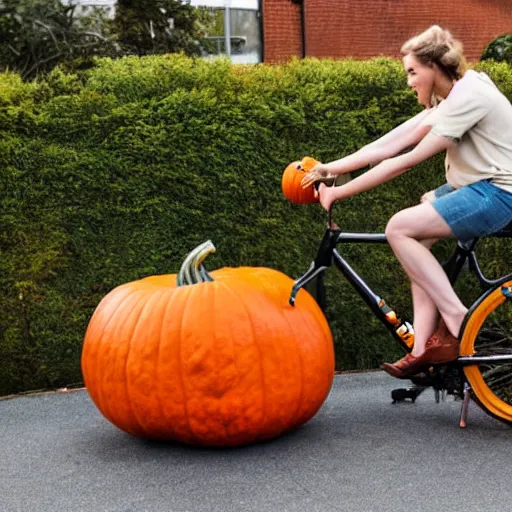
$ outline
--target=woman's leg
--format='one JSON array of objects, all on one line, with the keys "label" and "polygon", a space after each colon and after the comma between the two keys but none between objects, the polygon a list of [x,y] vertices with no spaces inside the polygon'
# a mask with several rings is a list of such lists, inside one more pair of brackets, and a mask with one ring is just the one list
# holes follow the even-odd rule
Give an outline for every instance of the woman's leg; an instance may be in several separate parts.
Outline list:
[{"label": "woman's leg", "polygon": [[[430,251],[421,241],[436,238],[448,238],[453,236],[450,228],[430,203],[426,202],[399,212],[390,220],[386,229],[386,235],[389,243],[413,284],[421,288],[430,298],[437,308],[444,319],[449,330],[454,336],[458,336],[461,325],[467,310],[455,293],[443,268]],[[429,316],[425,323],[431,322],[432,310],[422,295],[416,294],[420,301],[419,306],[427,309]],[[425,337],[421,333],[420,326],[420,336]]]},{"label": "woman's leg", "polygon": [[[436,329],[438,321],[439,313],[436,305],[429,295],[415,282],[411,280],[411,286],[413,309],[414,341],[414,346],[411,353],[416,357],[423,353],[425,349],[425,345],[428,339]],[[438,239],[430,239],[419,242],[429,250]]]}]

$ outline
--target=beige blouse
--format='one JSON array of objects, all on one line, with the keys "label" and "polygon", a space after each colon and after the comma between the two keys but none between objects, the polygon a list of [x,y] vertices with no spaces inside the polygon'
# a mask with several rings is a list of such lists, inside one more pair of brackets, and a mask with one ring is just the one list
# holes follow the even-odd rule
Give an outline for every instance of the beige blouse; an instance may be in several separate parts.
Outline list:
[{"label": "beige blouse", "polygon": [[433,127],[430,133],[455,139],[459,142],[447,150],[445,163],[447,183],[457,188],[485,179],[491,179],[493,184],[512,193],[512,105],[486,74],[469,70],[454,86],[446,99],[432,109],[421,123]]}]

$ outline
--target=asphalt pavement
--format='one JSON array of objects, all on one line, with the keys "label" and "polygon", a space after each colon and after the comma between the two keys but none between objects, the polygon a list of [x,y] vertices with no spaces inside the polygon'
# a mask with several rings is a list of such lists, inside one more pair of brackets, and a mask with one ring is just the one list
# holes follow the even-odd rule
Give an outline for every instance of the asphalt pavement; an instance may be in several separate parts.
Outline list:
[{"label": "asphalt pavement", "polygon": [[458,428],[460,404],[452,399],[436,404],[431,389],[422,394],[415,403],[391,404],[390,391],[402,383],[381,372],[337,375],[329,397],[317,415],[305,425],[273,441],[234,449],[209,449],[135,439],[114,427],[98,412],[85,390],[71,392],[18,397],[0,402],[0,512],[330,512],[435,512],[512,511],[512,428],[485,415],[473,402],[470,407],[468,428]]}]

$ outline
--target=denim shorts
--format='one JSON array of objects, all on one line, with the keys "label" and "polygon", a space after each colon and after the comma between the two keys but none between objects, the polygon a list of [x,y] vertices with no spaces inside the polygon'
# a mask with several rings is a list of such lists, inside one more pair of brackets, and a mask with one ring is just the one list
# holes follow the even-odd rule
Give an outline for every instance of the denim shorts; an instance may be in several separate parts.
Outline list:
[{"label": "denim shorts", "polygon": [[450,227],[456,238],[462,241],[493,234],[512,222],[512,194],[494,185],[488,180],[484,180],[456,189],[448,184],[444,184],[435,190],[435,199],[432,203],[433,206]]}]

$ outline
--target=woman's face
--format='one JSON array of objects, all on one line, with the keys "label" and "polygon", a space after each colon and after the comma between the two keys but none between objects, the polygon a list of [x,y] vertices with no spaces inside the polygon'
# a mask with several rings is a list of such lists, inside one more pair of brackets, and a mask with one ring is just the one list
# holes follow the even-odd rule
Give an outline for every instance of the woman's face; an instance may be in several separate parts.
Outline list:
[{"label": "woman's face", "polygon": [[423,64],[416,59],[413,55],[409,54],[404,56],[403,61],[404,67],[407,73],[408,86],[415,90],[418,98],[418,102],[427,108],[431,108],[431,100],[436,77],[436,72],[434,67]]}]

